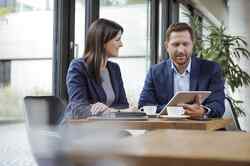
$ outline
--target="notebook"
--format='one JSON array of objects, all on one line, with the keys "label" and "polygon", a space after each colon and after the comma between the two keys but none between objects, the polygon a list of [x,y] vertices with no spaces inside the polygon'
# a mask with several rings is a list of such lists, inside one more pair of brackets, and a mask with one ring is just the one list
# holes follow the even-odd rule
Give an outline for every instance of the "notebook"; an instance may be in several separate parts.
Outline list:
[{"label": "notebook", "polygon": [[130,111],[126,112],[122,112],[118,111],[116,112],[109,112],[104,114],[100,116],[94,116],[87,118],[90,120],[119,120],[123,121],[121,120],[128,121],[133,120],[135,121],[148,120],[148,117],[146,113],[144,112],[138,112],[140,111],[132,112]]}]

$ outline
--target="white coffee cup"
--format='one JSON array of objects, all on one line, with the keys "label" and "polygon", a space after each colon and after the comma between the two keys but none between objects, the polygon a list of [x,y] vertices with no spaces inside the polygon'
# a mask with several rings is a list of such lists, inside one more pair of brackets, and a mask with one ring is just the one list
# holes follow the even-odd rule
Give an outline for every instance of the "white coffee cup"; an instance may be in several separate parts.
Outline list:
[{"label": "white coffee cup", "polygon": [[143,108],[144,112],[148,115],[155,115],[156,114],[157,106],[143,106]]},{"label": "white coffee cup", "polygon": [[183,115],[185,113],[185,109],[184,111],[183,107],[175,106],[169,106],[168,105],[167,110],[168,115],[175,116]]}]

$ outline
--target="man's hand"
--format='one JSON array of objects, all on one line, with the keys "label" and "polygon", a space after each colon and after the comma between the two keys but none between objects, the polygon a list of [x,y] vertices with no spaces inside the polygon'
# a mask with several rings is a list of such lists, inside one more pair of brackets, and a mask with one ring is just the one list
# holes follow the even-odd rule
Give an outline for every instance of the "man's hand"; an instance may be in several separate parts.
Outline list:
[{"label": "man's hand", "polygon": [[182,106],[185,110],[185,114],[189,115],[194,118],[202,117],[205,113],[206,111],[201,105],[200,98],[201,98],[198,94],[198,97],[197,95],[193,104],[183,104],[179,106]]},{"label": "man's hand", "polygon": [[197,104],[183,104],[183,108],[185,109],[185,114],[190,115],[190,116],[195,118],[196,117],[202,117],[204,115],[205,111],[205,109],[201,106]]}]

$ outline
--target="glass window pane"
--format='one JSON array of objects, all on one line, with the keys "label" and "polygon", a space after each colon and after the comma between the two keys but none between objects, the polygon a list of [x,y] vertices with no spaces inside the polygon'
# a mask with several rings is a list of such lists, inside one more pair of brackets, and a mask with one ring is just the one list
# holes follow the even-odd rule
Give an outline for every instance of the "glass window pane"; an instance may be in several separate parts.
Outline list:
[{"label": "glass window pane", "polygon": [[124,28],[124,32],[122,36],[123,46],[120,50],[120,54],[118,58],[114,58],[111,60],[118,62],[121,68],[122,75],[126,92],[128,97],[129,102],[136,105],[141,91],[143,86],[144,81],[149,62],[149,29],[150,25],[149,20],[149,0],[102,0],[100,2],[100,18],[106,18],[115,21],[120,24]]},{"label": "glass window pane", "polygon": [[203,17],[202,22],[202,33],[203,45],[206,47],[208,47],[209,43],[208,44],[208,40],[206,40],[209,34],[209,29],[208,31],[209,26],[212,26],[211,22],[205,17]]},{"label": "glass window pane", "polygon": [[75,56],[73,57],[77,58],[82,56],[83,54],[85,42],[85,0],[76,0],[75,3]]},{"label": "glass window pane", "polygon": [[188,9],[187,7],[180,3],[179,6],[179,22],[191,23],[190,22],[190,20],[188,16],[186,15],[191,15],[191,13]]},{"label": "glass window pane", "polygon": [[7,118],[24,119],[23,101],[23,97],[29,95],[50,95],[52,92],[52,57],[53,35],[53,8],[54,0],[1,0],[0,7],[0,64],[3,65],[0,72],[5,74],[3,78],[1,78],[3,83],[0,87],[0,118],[3,119]]},{"label": "glass window pane", "polygon": [[[158,58],[158,62],[162,61],[163,57],[162,53],[163,51],[163,47],[161,46],[164,46],[164,42],[162,40],[161,36],[162,36],[163,27],[161,26],[162,24],[162,19],[159,19],[159,23],[160,27],[159,25],[158,30],[159,36],[158,41],[159,45],[158,46],[158,50],[159,54],[157,60]],[[159,4],[159,9],[158,14],[159,12],[159,18],[162,18],[162,13],[163,15],[162,10],[162,1],[160,1]],[[165,42],[165,33],[164,35],[164,40]]]},{"label": "glass window pane", "polygon": [[148,45],[148,24],[147,20],[148,16],[148,5],[147,0],[127,1],[129,0],[101,0],[100,14],[100,18],[105,18],[113,20],[117,22],[122,25],[124,29],[124,33],[122,37],[124,45],[126,45],[121,50],[120,55],[123,56],[143,56],[147,55]]}]

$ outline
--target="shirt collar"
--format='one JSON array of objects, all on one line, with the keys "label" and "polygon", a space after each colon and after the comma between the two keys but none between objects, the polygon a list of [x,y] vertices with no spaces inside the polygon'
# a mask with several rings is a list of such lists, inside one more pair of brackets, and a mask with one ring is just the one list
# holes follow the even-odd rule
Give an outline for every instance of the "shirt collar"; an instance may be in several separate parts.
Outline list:
[{"label": "shirt collar", "polygon": [[[187,67],[188,68],[186,68],[184,73],[190,73],[191,69],[191,59],[190,57],[189,63]],[[181,74],[177,71],[176,67],[173,62],[171,58],[171,68],[175,71],[173,72],[178,73]]]}]

